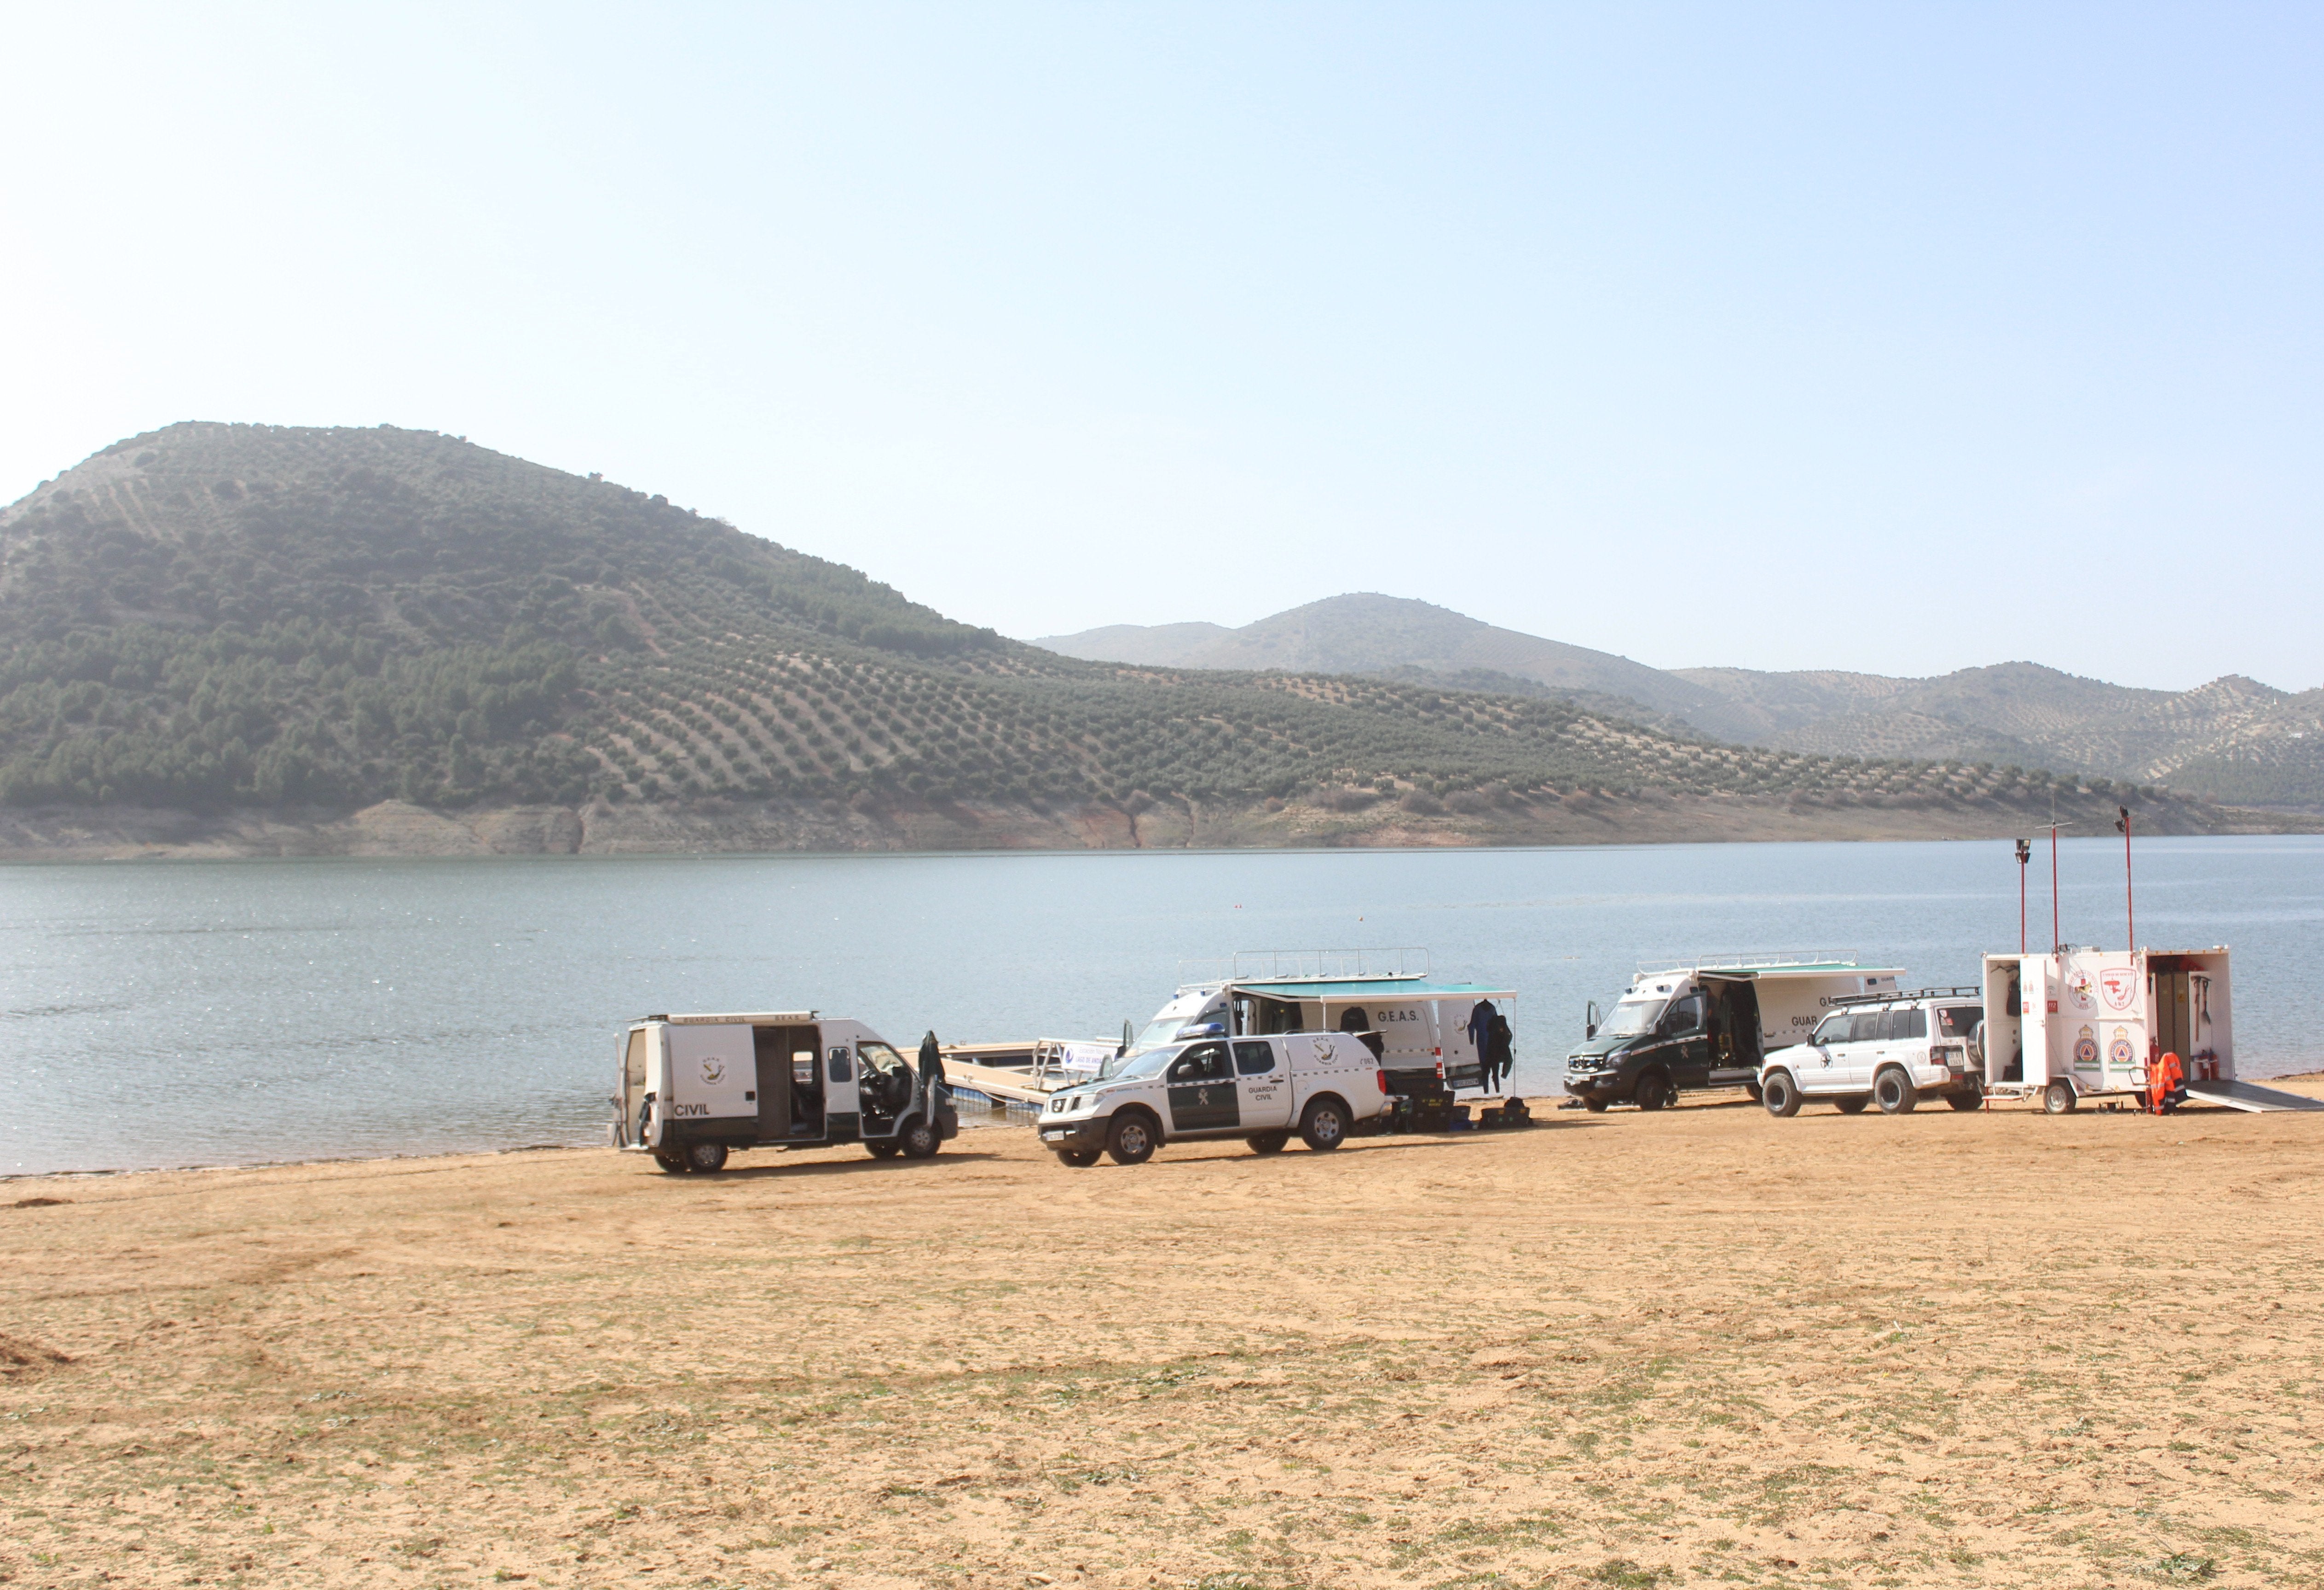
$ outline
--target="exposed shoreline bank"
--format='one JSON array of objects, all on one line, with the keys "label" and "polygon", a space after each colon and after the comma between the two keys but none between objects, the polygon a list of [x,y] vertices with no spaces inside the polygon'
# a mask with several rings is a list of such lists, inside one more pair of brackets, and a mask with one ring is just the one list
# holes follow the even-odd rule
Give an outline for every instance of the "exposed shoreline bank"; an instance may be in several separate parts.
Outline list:
[{"label": "exposed shoreline bank", "polygon": [[[964,852],[1009,850],[1309,849],[1416,849],[1768,841],[1869,841],[1994,839],[2022,834],[2050,821],[2050,807],[1993,800],[1951,803],[1813,802],[1799,797],[1646,794],[1419,812],[1393,800],[1340,795],[1341,810],[1311,804],[1164,801],[1076,804],[711,800],[687,805],[505,806],[441,810],[392,800],[353,812],[240,810],[210,813],[127,806],[51,808],[0,813],[0,860],[620,854]],[[2324,813],[2290,813],[2168,799],[2144,804],[2135,814],[2142,836],[2324,832]],[[2087,832],[2112,825],[2113,804],[2089,796],[2057,808]]]},{"label": "exposed shoreline bank", "polygon": [[[0,1172],[0,1187],[32,1183],[59,1183],[82,1181],[112,1182],[123,1178],[244,1173],[400,1163],[418,1164],[536,1153],[586,1153],[604,1149],[603,1142],[557,1143],[539,1141],[490,1147],[465,1147],[323,1155],[284,1159]],[[2304,1084],[2292,1089],[2324,1098],[2324,1066],[2289,1072],[2247,1074],[2243,1080],[2269,1085]],[[995,1114],[990,1118],[964,1119],[964,1127],[980,1141],[986,1133],[1033,1131],[1033,1117]],[[1565,1107],[1567,1097],[1555,1091],[1517,1094],[1533,1106],[1537,1117]],[[1707,1107],[1732,1105],[1748,1097],[1738,1089],[1690,1095],[1691,1105]],[[2222,1118],[2242,1113],[2219,1106],[2199,1104],[2183,1108],[2175,1119]],[[784,1163],[789,1156],[779,1152],[736,1159],[733,1168],[761,1171]],[[1988,1109],[2006,1113],[2037,1113],[2038,1106],[2031,1101],[1994,1102]],[[12,1201],[0,1197],[0,1208]]]}]

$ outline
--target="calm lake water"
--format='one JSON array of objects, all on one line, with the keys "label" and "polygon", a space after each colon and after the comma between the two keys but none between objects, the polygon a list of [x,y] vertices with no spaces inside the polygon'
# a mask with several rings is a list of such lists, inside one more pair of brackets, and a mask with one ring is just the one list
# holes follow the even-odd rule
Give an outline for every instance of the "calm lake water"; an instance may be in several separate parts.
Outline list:
[{"label": "calm lake water", "polygon": [[[1934,984],[1973,981],[1978,953],[2017,944],[2017,877],[2006,842],[1707,846],[1476,851],[660,858],[24,865],[0,867],[0,1009],[17,1080],[0,1119],[0,1171],[10,1173],[363,1155],[595,1141],[606,1117],[617,1024],[646,1011],[808,1007],[862,1019],[907,1050],[931,1026],[947,1041],[1117,1034],[1125,1017],[1143,1022],[1172,992],[1182,960],[1213,961],[1238,950],[1426,945],[1436,972],[1515,988],[1519,1090],[1548,1094],[1589,999],[1607,1000],[1640,963],[1736,951],[1842,950]],[[2250,1077],[2312,1069],[2324,1058],[2324,837],[2142,840],[2137,856],[2140,939],[2157,947],[2232,945],[2240,1065]],[[2124,937],[2120,846],[2088,840],[2063,846],[2063,927],[2070,941],[2119,947]],[[2034,868],[2034,943],[2048,937],[2047,857]]]}]

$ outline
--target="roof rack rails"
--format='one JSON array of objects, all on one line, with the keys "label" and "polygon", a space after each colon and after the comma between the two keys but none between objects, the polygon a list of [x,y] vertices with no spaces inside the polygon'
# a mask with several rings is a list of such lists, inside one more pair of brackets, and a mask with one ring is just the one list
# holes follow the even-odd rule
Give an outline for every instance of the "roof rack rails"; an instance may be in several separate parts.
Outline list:
[{"label": "roof rack rails", "polygon": [[1822,950],[1778,950],[1771,951],[1702,953],[1677,960],[1663,959],[1637,962],[1637,977],[1693,972],[1706,968],[1725,970],[1775,970],[1797,966],[1831,966],[1849,969],[1860,964],[1855,951]]},{"label": "roof rack rails", "polygon": [[1974,987],[1954,986],[1927,988],[1831,997],[1827,1002],[1831,1007],[1868,1003],[1889,1003],[1926,998],[1969,997],[1983,998],[1983,989]]}]

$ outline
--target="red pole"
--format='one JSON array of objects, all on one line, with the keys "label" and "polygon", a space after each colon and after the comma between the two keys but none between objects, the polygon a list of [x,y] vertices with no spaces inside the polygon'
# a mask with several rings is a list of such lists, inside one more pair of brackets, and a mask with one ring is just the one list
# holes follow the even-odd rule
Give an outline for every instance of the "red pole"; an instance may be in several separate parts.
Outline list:
[{"label": "red pole", "polygon": [[2058,853],[2058,824],[2053,823],[2050,829],[2052,869],[2053,917],[2053,951],[2063,945],[2060,923]]}]

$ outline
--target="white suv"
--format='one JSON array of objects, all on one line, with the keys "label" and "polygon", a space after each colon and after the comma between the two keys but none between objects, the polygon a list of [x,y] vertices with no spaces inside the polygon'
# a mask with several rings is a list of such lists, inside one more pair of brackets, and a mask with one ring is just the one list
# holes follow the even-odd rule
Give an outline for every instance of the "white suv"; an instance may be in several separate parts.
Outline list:
[{"label": "white suv", "polygon": [[1845,1113],[1859,1113],[1873,1102],[1889,1115],[1911,1112],[1923,1095],[1941,1095],[1955,1111],[1975,1111],[1983,1102],[1981,1074],[1972,1063],[1971,1041],[1983,1016],[1978,990],[1959,988],[1833,1000],[1836,1009],[1821,1019],[1807,1042],[1774,1052],[1762,1062],[1757,1077],[1762,1102],[1772,1116],[1794,1117],[1803,1102],[1829,1099]]},{"label": "white suv", "polygon": [[1097,1080],[1050,1096],[1038,1124],[1041,1141],[1067,1165],[1084,1169],[1104,1153],[1124,1166],[1144,1163],[1164,1141],[1242,1137],[1260,1154],[1279,1152],[1296,1130],[1314,1151],[1334,1150],[1358,1125],[1383,1115],[1391,1102],[1380,1062],[1357,1037],[1338,1032],[1231,1038],[1211,1035],[1146,1050],[1112,1062]]}]

